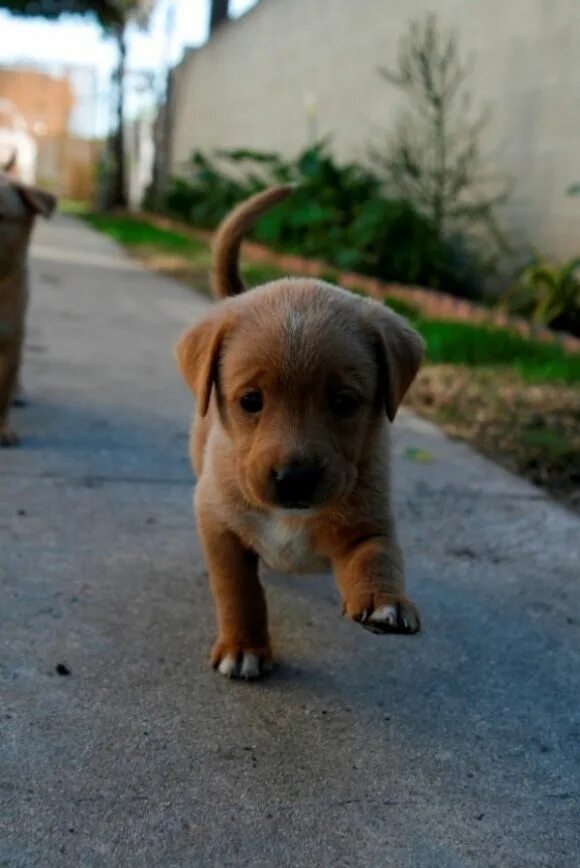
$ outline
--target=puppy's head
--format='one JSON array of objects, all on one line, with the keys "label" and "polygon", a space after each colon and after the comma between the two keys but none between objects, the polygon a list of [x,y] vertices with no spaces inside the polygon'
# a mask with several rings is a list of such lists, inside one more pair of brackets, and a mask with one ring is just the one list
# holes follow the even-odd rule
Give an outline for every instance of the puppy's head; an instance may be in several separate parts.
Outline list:
[{"label": "puppy's head", "polygon": [[16,266],[21,264],[25,257],[31,230],[36,216],[50,217],[56,206],[56,198],[50,193],[22,183],[9,175],[0,172],[0,276],[9,272]]},{"label": "puppy's head", "polygon": [[404,320],[377,302],[360,299],[335,287],[315,281],[284,280],[261,287],[219,305],[182,338],[175,349],[180,370],[197,398],[199,414],[206,415],[211,399],[216,404],[218,424],[222,426],[232,446],[237,482],[247,500],[261,507],[294,510],[315,510],[338,503],[352,491],[362,465],[367,461],[385,415],[392,421],[403,397],[419,368],[424,344]]}]

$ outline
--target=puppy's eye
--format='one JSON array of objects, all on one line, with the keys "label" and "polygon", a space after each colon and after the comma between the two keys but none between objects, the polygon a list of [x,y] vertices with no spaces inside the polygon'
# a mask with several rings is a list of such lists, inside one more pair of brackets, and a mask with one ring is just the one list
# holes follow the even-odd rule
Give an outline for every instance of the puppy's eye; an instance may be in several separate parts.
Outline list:
[{"label": "puppy's eye", "polygon": [[244,394],[239,401],[240,405],[245,412],[254,414],[260,412],[263,406],[263,398],[261,392],[257,390],[253,390]]},{"label": "puppy's eye", "polygon": [[331,409],[336,415],[342,418],[350,418],[356,413],[360,405],[360,402],[357,396],[349,392],[339,392],[331,397]]}]

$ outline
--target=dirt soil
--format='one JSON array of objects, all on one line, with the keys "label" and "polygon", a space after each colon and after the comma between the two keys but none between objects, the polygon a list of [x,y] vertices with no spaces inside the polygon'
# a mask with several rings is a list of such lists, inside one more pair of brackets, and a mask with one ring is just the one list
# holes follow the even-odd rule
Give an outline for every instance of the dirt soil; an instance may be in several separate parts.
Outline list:
[{"label": "dirt soil", "polygon": [[422,370],[408,397],[407,404],[419,413],[435,422],[452,436],[466,441],[486,455],[545,489],[568,506],[580,512],[580,391],[577,387],[551,384],[528,384],[514,373],[503,370],[478,369],[448,365],[430,365]]}]

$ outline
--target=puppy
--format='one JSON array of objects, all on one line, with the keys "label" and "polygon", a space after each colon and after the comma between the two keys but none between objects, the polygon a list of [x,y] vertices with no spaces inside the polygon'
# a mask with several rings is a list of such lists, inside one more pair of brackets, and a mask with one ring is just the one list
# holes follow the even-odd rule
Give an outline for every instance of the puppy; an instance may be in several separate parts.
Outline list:
[{"label": "puppy", "polygon": [[14,161],[12,157],[0,173],[0,446],[6,447],[17,444],[18,439],[9,426],[9,413],[11,404],[15,400],[23,345],[28,294],[27,283],[27,254],[32,229],[37,214],[49,218],[56,205],[56,199],[52,194],[26,185],[6,173],[13,169]]},{"label": "puppy", "polygon": [[295,278],[277,280],[245,292],[237,269],[241,238],[263,211],[291,194],[292,186],[267,189],[238,206],[218,229],[214,243],[213,292],[221,301],[180,338],[175,350],[178,365],[198,404],[189,447],[198,482],[193,502],[217,612],[218,636],[210,657],[213,667],[227,677],[257,678],[271,667],[272,655],[265,597],[258,576],[259,560],[275,570],[308,573],[333,568],[345,615],[375,633],[415,633],[421,628],[417,607],[405,596],[403,563],[389,497],[389,425],[421,364],[423,341],[403,319],[378,302],[361,298],[320,280]]}]

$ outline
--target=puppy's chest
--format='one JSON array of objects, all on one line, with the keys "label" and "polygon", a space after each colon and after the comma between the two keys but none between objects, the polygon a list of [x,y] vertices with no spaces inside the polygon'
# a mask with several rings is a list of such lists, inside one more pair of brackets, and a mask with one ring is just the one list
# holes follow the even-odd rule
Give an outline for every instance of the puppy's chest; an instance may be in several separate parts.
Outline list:
[{"label": "puppy's chest", "polygon": [[274,515],[257,517],[254,524],[254,545],[259,555],[266,565],[272,569],[282,572],[300,572],[304,573],[317,572],[325,569],[328,564],[327,560],[314,551],[311,530],[307,523],[290,522],[283,517]]}]

